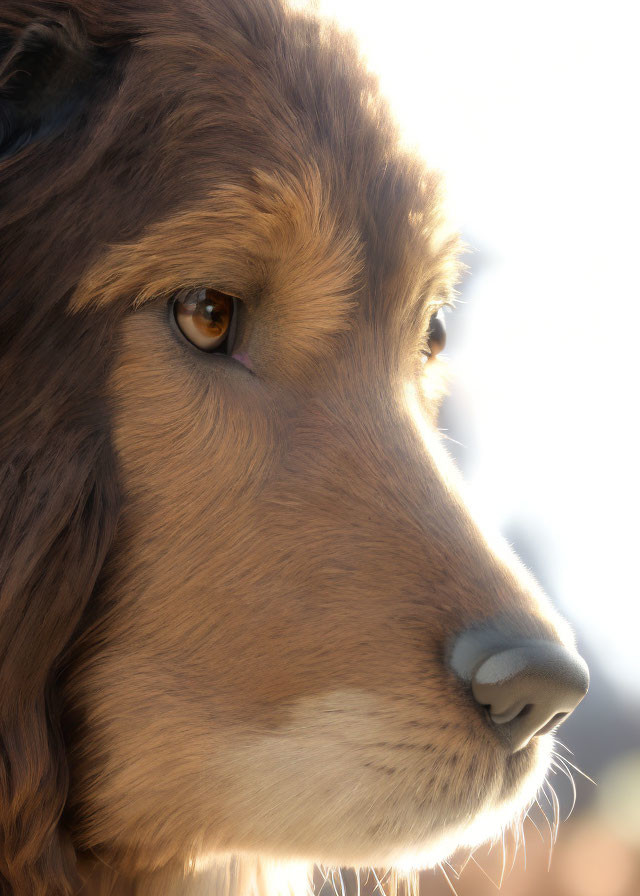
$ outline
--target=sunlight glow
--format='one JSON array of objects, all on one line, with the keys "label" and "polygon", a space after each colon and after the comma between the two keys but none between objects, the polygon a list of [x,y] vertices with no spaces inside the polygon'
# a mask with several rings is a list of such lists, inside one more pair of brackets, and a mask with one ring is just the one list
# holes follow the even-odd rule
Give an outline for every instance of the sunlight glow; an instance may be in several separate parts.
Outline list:
[{"label": "sunlight glow", "polygon": [[310,867],[308,863],[290,862],[263,861],[263,872],[266,883],[267,892],[276,896],[292,896],[292,894],[307,893],[309,889],[309,873]]},{"label": "sunlight glow", "polygon": [[453,437],[473,448],[465,475],[476,501],[500,528],[516,520],[537,542],[554,599],[601,654],[606,668],[624,688],[640,687],[635,628],[625,623],[640,598],[635,564],[640,481],[637,432],[637,335],[640,329],[640,298],[633,266],[640,237],[640,142],[635,113],[639,75],[634,4],[615,0],[605,8],[570,0],[532,5],[495,0],[480,4],[467,0],[436,4],[397,0],[392,11],[383,0],[320,0],[316,7],[354,31],[394,110],[406,139],[431,166],[444,171],[454,219],[474,252],[466,258],[472,273],[464,288],[465,307],[449,317],[449,353],[454,375],[451,389],[461,416]]},{"label": "sunlight glow", "polygon": [[[231,854],[204,854],[195,859],[188,870],[198,872],[208,871],[210,875],[217,871],[221,883],[220,892],[234,892],[246,894],[246,896],[310,896],[312,892],[312,879],[313,865],[307,862],[272,859],[248,853],[235,852]],[[211,883],[215,878],[208,875],[207,882]]]}]

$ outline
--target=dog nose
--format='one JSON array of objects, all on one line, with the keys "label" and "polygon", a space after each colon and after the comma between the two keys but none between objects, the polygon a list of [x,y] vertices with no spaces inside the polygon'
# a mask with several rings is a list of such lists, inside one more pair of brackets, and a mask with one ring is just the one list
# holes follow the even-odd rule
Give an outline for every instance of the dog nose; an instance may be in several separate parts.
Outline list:
[{"label": "dog nose", "polygon": [[476,701],[485,708],[499,735],[514,753],[522,749],[536,736],[546,733],[564,721],[586,695],[589,684],[589,669],[581,656],[559,643],[540,640],[528,640],[487,648],[493,639],[484,632],[474,633],[466,632],[458,639],[452,654],[452,666],[462,679],[470,681],[472,694]]}]

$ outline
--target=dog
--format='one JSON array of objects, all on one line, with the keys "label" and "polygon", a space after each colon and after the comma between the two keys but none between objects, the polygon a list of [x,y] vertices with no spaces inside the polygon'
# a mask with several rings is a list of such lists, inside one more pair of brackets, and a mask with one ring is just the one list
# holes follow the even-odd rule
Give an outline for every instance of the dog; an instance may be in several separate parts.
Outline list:
[{"label": "dog", "polygon": [[279,888],[277,873],[303,888],[309,864],[432,866],[461,845],[474,846],[519,823],[549,771],[554,729],[586,694],[589,676],[570,629],[508,547],[484,530],[468,506],[437,429],[438,406],[445,389],[443,308],[451,303],[460,270],[460,240],[444,219],[439,179],[401,145],[396,123],[352,37],[311,14],[266,0],[4,0],[0,16],[0,345],[0,890],[12,896],[165,896]]}]

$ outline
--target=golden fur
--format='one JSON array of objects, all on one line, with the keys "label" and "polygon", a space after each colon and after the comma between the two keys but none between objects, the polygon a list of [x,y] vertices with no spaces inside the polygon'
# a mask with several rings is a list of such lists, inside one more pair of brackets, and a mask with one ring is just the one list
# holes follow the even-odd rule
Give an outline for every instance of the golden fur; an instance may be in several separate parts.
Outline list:
[{"label": "golden fur", "polygon": [[[11,896],[170,896],[278,888],[270,861],[397,864],[413,853],[434,861],[455,846],[496,835],[529,805],[548,767],[550,734],[512,756],[498,747],[479,710],[444,661],[446,646],[460,630],[486,618],[534,636],[572,640],[535,583],[506,548],[492,544],[469,512],[436,433],[441,362],[421,355],[431,315],[449,299],[458,274],[459,243],[442,219],[437,178],[399,147],[395,125],[350,37],[275,0],[4,0],[0,16],[0,217],[2,265],[0,333],[0,889]],[[253,361],[253,373],[224,356],[199,353],[170,327],[166,301],[180,288],[210,286],[241,298],[237,342]]]}]

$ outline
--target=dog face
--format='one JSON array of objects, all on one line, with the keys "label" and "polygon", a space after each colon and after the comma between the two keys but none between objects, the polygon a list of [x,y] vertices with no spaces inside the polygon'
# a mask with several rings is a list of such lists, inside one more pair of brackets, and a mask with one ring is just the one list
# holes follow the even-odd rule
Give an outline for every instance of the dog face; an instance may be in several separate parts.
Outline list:
[{"label": "dog face", "polygon": [[530,804],[550,763],[551,735],[537,736],[516,752],[499,737],[449,659],[456,636],[486,622],[506,636],[572,644],[571,635],[516,557],[484,533],[460,497],[460,486],[437,436],[437,406],[443,390],[434,316],[449,301],[458,270],[458,243],[441,218],[437,179],[400,148],[390,116],[348,37],[270,0],[112,5],[80,1],[70,10],[35,2],[9,3],[3,24],[2,98],[5,123],[1,162],[3,257],[3,523],[8,551],[3,564],[5,631],[2,726],[6,819],[2,873],[15,888],[27,880],[52,891],[72,876],[76,853],[96,853],[130,873],[208,853],[250,852],[340,863],[389,863],[417,852],[427,862],[496,834]]}]

